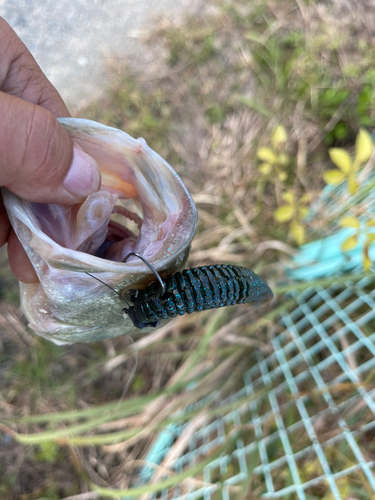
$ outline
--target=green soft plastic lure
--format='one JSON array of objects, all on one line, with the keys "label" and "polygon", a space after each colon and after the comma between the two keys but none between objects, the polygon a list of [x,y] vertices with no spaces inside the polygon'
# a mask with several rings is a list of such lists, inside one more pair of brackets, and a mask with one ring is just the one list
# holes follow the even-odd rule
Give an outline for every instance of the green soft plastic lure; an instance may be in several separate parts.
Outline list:
[{"label": "green soft plastic lure", "polygon": [[129,295],[133,305],[123,309],[137,328],[157,327],[160,320],[188,313],[197,312],[237,304],[247,303],[260,304],[272,298],[272,291],[264,280],[249,269],[239,266],[220,264],[193,268],[172,274],[163,279],[158,276],[159,281],[154,281],[143,290],[130,290]]}]

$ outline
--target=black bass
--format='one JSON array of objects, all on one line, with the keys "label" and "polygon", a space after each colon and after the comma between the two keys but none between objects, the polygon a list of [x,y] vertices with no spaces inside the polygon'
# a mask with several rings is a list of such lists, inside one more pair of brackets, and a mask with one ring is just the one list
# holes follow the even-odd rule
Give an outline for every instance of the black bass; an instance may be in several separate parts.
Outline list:
[{"label": "black bass", "polygon": [[[134,256],[125,263],[121,262],[130,252],[138,252],[163,276],[186,268],[190,244],[196,229],[197,215],[193,200],[179,177],[169,164],[147,146],[143,139],[134,139],[124,132],[85,119],[61,118],[60,122],[75,142],[98,163],[102,177],[102,185],[99,192],[91,194],[83,203],[69,206],[29,203],[3,188],[4,202],[12,225],[36,271],[39,282],[34,284],[21,284],[21,305],[30,327],[38,334],[58,344],[94,341],[134,332],[136,328],[130,318],[123,315],[124,302],[110,287],[123,295],[127,290],[143,288],[156,279],[146,264]],[[102,283],[86,273],[98,278]]]}]

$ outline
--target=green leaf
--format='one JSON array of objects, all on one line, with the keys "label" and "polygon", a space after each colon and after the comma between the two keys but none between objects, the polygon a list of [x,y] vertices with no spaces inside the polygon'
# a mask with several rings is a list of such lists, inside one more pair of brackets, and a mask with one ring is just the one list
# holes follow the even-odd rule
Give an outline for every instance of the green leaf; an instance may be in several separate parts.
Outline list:
[{"label": "green leaf", "polygon": [[343,227],[347,227],[358,228],[360,227],[360,223],[358,219],[354,216],[343,216],[339,221],[339,225]]},{"label": "green leaf", "polygon": [[289,205],[284,205],[276,209],[274,213],[274,217],[277,222],[281,222],[281,223],[290,221],[295,213],[295,210],[293,206]]},{"label": "green leaf", "polygon": [[267,176],[271,174],[273,166],[268,163],[262,163],[258,168],[259,172],[264,175]]},{"label": "green leaf", "polygon": [[356,146],[355,163],[360,164],[364,163],[368,161],[372,153],[373,148],[373,144],[370,136],[368,132],[363,129],[361,129],[357,136],[356,141]]},{"label": "green leaf", "polygon": [[327,184],[336,185],[340,184],[345,179],[345,175],[341,172],[340,171],[335,169],[336,170],[329,170],[323,173],[323,178],[324,180]]},{"label": "green leaf", "polygon": [[36,457],[38,461],[42,462],[53,463],[57,460],[59,451],[57,444],[53,442],[43,442],[39,444],[39,450],[36,454]]},{"label": "green leaf", "polygon": [[268,148],[264,148],[264,147],[258,149],[256,154],[259,159],[265,162],[273,164],[276,162],[276,156],[272,150]]},{"label": "green leaf", "polygon": [[303,225],[296,221],[292,221],[290,227],[291,234],[298,245],[302,245],[305,241],[305,229]]},{"label": "green leaf", "polygon": [[341,246],[342,251],[347,252],[345,251],[349,251],[356,247],[358,243],[358,239],[356,235],[352,236],[351,236],[344,241]]},{"label": "green leaf", "polygon": [[375,227],[375,220],[370,220],[366,222],[366,227]]},{"label": "green leaf", "polygon": [[350,170],[352,163],[351,159],[348,153],[344,150],[340,148],[333,148],[329,149],[329,155],[332,161],[344,174],[348,174]]},{"label": "green leaf", "polygon": [[271,137],[271,141],[274,148],[275,149],[277,149],[286,142],[287,138],[287,133],[283,125],[277,125],[274,130]]},{"label": "green leaf", "polygon": [[300,203],[304,204],[309,203],[309,195],[307,194],[303,194],[305,195],[302,195],[300,199]]},{"label": "green leaf", "polygon": [[367,233],[367,241],[370,246],[374,241],[375,243],[375,233]]}]

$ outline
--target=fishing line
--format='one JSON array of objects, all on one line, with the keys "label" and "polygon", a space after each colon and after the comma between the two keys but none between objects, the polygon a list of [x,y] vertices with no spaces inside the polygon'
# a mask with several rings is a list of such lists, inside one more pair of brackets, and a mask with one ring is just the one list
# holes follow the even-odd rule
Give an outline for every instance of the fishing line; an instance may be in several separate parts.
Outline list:
[{"label": "fishing line", "polygon": [[96,280],[102,284],[106,286],[112,291],[119,296],[121,300],[122,300],[126,303],[128,307],[131,307],[129,303],[127,301],[122,295],[109,285],[93,275],[88,272],[84,272],[88,275]]}]

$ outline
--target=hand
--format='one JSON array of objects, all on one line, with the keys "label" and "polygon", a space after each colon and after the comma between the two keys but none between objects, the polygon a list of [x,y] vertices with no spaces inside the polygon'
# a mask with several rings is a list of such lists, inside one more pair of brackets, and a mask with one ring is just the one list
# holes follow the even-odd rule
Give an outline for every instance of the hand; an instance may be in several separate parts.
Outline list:
[{"label": "hand", "polygon": [[[99,190],[101,181],[98,166],[92,158],[75,146],[63,127],[58,123],[55,117],[71,116],[59,94],[45,76],[28,50],[8,24],[0,17],[0,184],[24,199],[33,202],[71,204],[80,202],[92,192]],[[1,197],[0,199],[0,247],[8,242],[8,257],[12,271],[20,281],[31,283],[37,281],[37,276],[20,243],[11,227]]]}]

